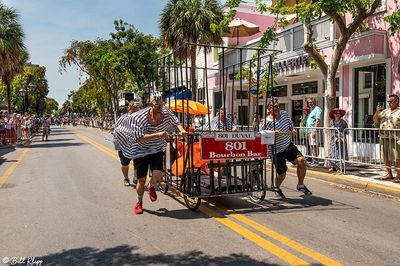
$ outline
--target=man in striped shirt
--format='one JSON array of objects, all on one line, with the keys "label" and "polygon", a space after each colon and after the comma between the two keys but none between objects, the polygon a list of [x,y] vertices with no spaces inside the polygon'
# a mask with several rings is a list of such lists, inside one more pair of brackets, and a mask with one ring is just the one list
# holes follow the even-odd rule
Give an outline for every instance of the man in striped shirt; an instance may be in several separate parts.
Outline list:
[{"label": "man in striped shirt", "polygon": [[[139,111],[140,107],[139,103],[135,102],[130,102],[128,106],[128,113],[121,116],[117,121],[115,125],[114,132],[114,142],[116,150],[118,150],[118,154],[120,159],[121,165],[121,170],[123,174],[124,178],[124,186],[130,186],[129,177],[128,178],[129,170],[129,165],[131,160],[124,155],[121,147],[127,144],[129,146],[129,142],[127,138],[129,138],[129,133],[131,130],[131,125],[133,114],[138,111]],[[132,182],[135,183],[135,177]],[[124,133],[128,133],[127,135]],[[129,147],[125,147],[128,148],[129,150]]]},{"label": "man in striped shirt", "polygon": [[[307,167],[306,161],[302,154],[292,142],[290,137],[296,134],[296,130],[294,129],[293,124],[286,112],[280,110],[279,104],[277,100],[272,100],[267,105],[267,116],[264,122],[260,127],[260,130],[274,130],[276,135],[275,142],[275,151],[276,153],[275,164],[277,172],[276,183],[278,190],[277,192],[282,196],[283,194],[280,188],[280,186],[285,178],[287,170],[286,161],[287,160],[297,165],[297,171],[298,181],[297,190],[302,191],[305,195],[313,193],[303,184]],[[269,151],[273,156],[273,147],[269,145]]]},{"label": "man in striped shirt", "polygon": [[220,108],[220,109],[217,115],[211,119],[210,123],[207,123],[203,129],[203,130],[207,130],[211,129],[213,131],[237,131],[236,125],[235,125],[230,117],[226,116],[224,108]]},{"label": "man in striped shirt", "polygon": [[145,108],[135,113],[131,122],[131,130],[128,135],[129,137],[127,148],[122,147],[122,151],[125,156],[134,160],[135,170],[138,181],[136,188],[138,200],[135,206],[135,213],[139,214],[143,213],[143,197],[146,179],[149,167],[152,172],[152,176],[150,181],[147,185],[149,196],[151,201],[156,201],[157,195],[153,185],[160,182],[164,174],[164,155],[167,143],[166,141],[170,136],[170,134],[178,129],[181,134],[186,135],[186,132],[179,122],[178,118],[174,115],[172,111],[165,107],[163,102],[161,93],[155,92],[150,95],[150,107]]}]

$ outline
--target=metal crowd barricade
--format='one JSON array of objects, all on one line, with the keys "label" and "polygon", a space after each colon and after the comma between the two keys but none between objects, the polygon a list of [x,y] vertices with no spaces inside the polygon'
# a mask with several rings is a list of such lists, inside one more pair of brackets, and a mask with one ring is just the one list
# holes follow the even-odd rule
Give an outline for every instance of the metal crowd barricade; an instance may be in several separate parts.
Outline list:
[{"label": "metal crowd barricade", "polygon": [[[268,88],[273,87],[273,62],[274,54],[281,51],[250,47],[229,47],[187,43],[165,56],[158,59],[149,67],[149,79],[148,94],[154,91],[162,91],[164,96],[168,95],[166,104],[180,119],[182,125],[190,132],[188,137],[174,135],[168,145],[164,162],[167,170],[163,181],[160,187],[162,192],[167,192],[169,188],[174,188],[183,194],[186,205],[190,210],[195,210],[199,207],[202,198],[238,194],[248,194],[251,200],[258,203],[264,200],[267,190],[274,190],[274,167],[267,170],[265,162],[267,150],[266,146],[261,146],[261,138],[257,122],[257,128],[252,127],[250,113],[241,112],[237,118],[242,125],[234,130],[227,121],[233,117],[234,99],[234,92],[250,94],[250,86],[256,95],[261,94],[262,83]],[[200,100],[204,103],[206,107],[203,113],[205,124],[191,133],[192,117],[198,114],[192,107]],[[215,117],[209,107],[215,112],[217,108],[224,109],[224,113],[219,113],[225,122],[221,127],[214,127]],[[216,101],[210,101],[209,82],[214,82],[214,92],[218,92],[220,106],[215,106]],[[210,58],[209,53],[210,49],[217,49],[219,53],[218,65],[207,63]],[[187,55],[194,51],[200,58],[196,58],[196,65],[192,65]],[[250,72],[252,83],[248,82],[244,75],[244,67]],[[265,85],[261,80],[261,75],[268,72],[268,78]],[[250,99],[240,99],[242,105],[250,106]],[[187,91],[185,96],[184,90],[189,90],[193,95],[189,97]],[[265,94],[263,101],[267,101],[269,95]],[[256,97],[256,106],[262,100]],[[259,153],[261,147],[266,154]],[[212,149],[205,152],[205,147]],[[220,152],[217,146],[225,151]],[[240,121],[248,121],[244,125]],[[258,117],[258,107],[255,113]],[[272,178],[268,183],[268,176]]]},{"label": "metal crowd barricade", "polygon": [[[345,143],[345,134],[339,132],[337,128],[320,127],[316,129],[315,128],[299,127],[295,127],[297,133],[292,139],[293,142],[298,148],[304,156],[309,161],[320,163],[325,163],[326,160],[329,165],[337,165],[336,169],[337,167],[342,173],[343,169],[343,161],[342,163],[344,152],[343,154]],[[315,135],[315,145],[311,145],[311,136],[314,130],[316,130]]]},{"label": "metal crowd barricade", "polygon": [[[400,129],[385,130],[374,128],[347,128],[344,132],[347,137],[345,148],[345,153],[349,156],[343,158],[345,172],[349,164],[354,165],[360,165],[369,166],[380,169],[395,168],[399,169],[396,164],[397,160],[400,160]],[[388,163],[388,165],[385,164],[385,156]]]}]

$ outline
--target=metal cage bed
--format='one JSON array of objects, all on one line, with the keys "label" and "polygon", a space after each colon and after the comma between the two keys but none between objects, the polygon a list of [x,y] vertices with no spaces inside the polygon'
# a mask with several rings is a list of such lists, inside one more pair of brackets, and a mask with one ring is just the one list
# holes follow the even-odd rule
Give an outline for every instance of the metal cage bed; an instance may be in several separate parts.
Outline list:
[{"label": "metal cage bed", "polygon": [[[273,60],[278,50],[248,47],[231,47],[186,43],[177,49],[153,62],[149,68],[149,77],[148,95],[154,91],[161,91],[165,97],[166,105],[177,114],[183,127],[187,129],[188,135],[184,137],[174,134],[168,143],[164,159],[165,174],[159,189],[166,194],[171,187],[182,193],[187,207],[195,211],[200,205],[203,198],[237,194],[247,194],[252,202],[260,203],[264,200],[267,191],[277,191],[274,184],[274,164],[267,168],[266,160],[272,155],[267,153],[267,145],[261,143],[261,136],[259,132],[260,114],[259,104],[264,103],[266,108],[268,99],[273,99],[268,90],[274,86]],[[234,112],[234,101],[238,108],[254,105],[254,126],[252,126],[251,112]],[[191,120],[198,114],[202,115],[204,122],[193,129]],[[210,102],[209,88],[212,87],[215,94],[223,96],[214,98],[214,104]],[[217,60],[212,60],[212,49]],[[235,92],[241,99],[234,99]],[[215,108],[219,102],[218,113]],[[213,124],[217,120],[218,128]],[[206,109],[201,106],[199,102],[203,103]],[[194,61],[193,52],[196,56],[196,61]],[[196,106],[202,107],[201,112]],[[187,90],[186,95],[181,90]]]}]

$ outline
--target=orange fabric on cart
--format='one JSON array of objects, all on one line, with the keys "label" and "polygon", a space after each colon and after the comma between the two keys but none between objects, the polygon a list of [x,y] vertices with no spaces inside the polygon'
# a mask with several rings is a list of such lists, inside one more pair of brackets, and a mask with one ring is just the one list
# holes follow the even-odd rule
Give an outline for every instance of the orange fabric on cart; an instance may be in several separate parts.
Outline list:
[{"label": "orange fabric on cart", "polygon": [[[188,145],[189,144],[185,143],[185,150],[184,152],[183,149],[183,144],[180,142],[178,142],[178,158],[173,164],[171,168],[173,175],[178,176],[182,176],[184,171],[183,170],[184,161],[188,151]],[[200,171],[204,173],[208,173],[207,170],[207,164],[211,161],[209,160],[201,160],[200,153],[200,143],[198,142],[194,142],[193,145],[193,156],[194,154],[193,164],[196,172],[197,170],[196,168],[200,168]],[[189,167],[188,162],[186,168],[188,169]],[[225,162],[225,160],[220,160],[220,162]],[[185,151],[185,156],[182,155]]]},{"label": "orange fabric on cart", "polygon": [[[182,176],[184,171],[184,169],[183,169],[185,157],[187,157],[188,150],[188,146],[186,142],[185,145],[185,150],[183,150],[183,145],[180,141],[178,144],[178,159],[173,163],[172,167],[172,171],[173,175],[178,176]],[[200,158],[200,144],[199,142],[195,142],[194,144],[193,142],[193,152],[194,156],[193,160],[193,164],[195,168],[200,168],[204,170],[208,161],[202,161]],[[186,167],[188,170],[189,166],[188,162]],[[185,153],[185,156],[182,155]]]}]

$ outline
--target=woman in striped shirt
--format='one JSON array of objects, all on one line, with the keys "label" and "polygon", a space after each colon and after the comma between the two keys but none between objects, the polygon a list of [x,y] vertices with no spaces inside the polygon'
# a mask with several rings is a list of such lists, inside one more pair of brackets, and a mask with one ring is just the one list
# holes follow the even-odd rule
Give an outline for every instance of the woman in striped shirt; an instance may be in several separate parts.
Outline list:
[{"label": "woman in striped shirt", "polygon": [[[275,164],[277,171],[276,184],[279,194],[283,195],[280,189],[280,186],[285,178],[287,170],[286,161],[287,160],[297,165],[297,171],[298,181],[297,190],[301,191],[305,194],[312,194],[304,184],[304,180],[307,167],[306,161],[304,157],[291,140],[291,136],[295,135],[296,131],[293,126],[293,123],[286,112],[280,110],[279,104],[276,100],[268,102],[267,109],[268,114],[264,123],[260,126],[260,130],[274,130],[276,136],[275,140],[276,156]],[[270,154],[273,154],[271,145],[269,149]]]}]

